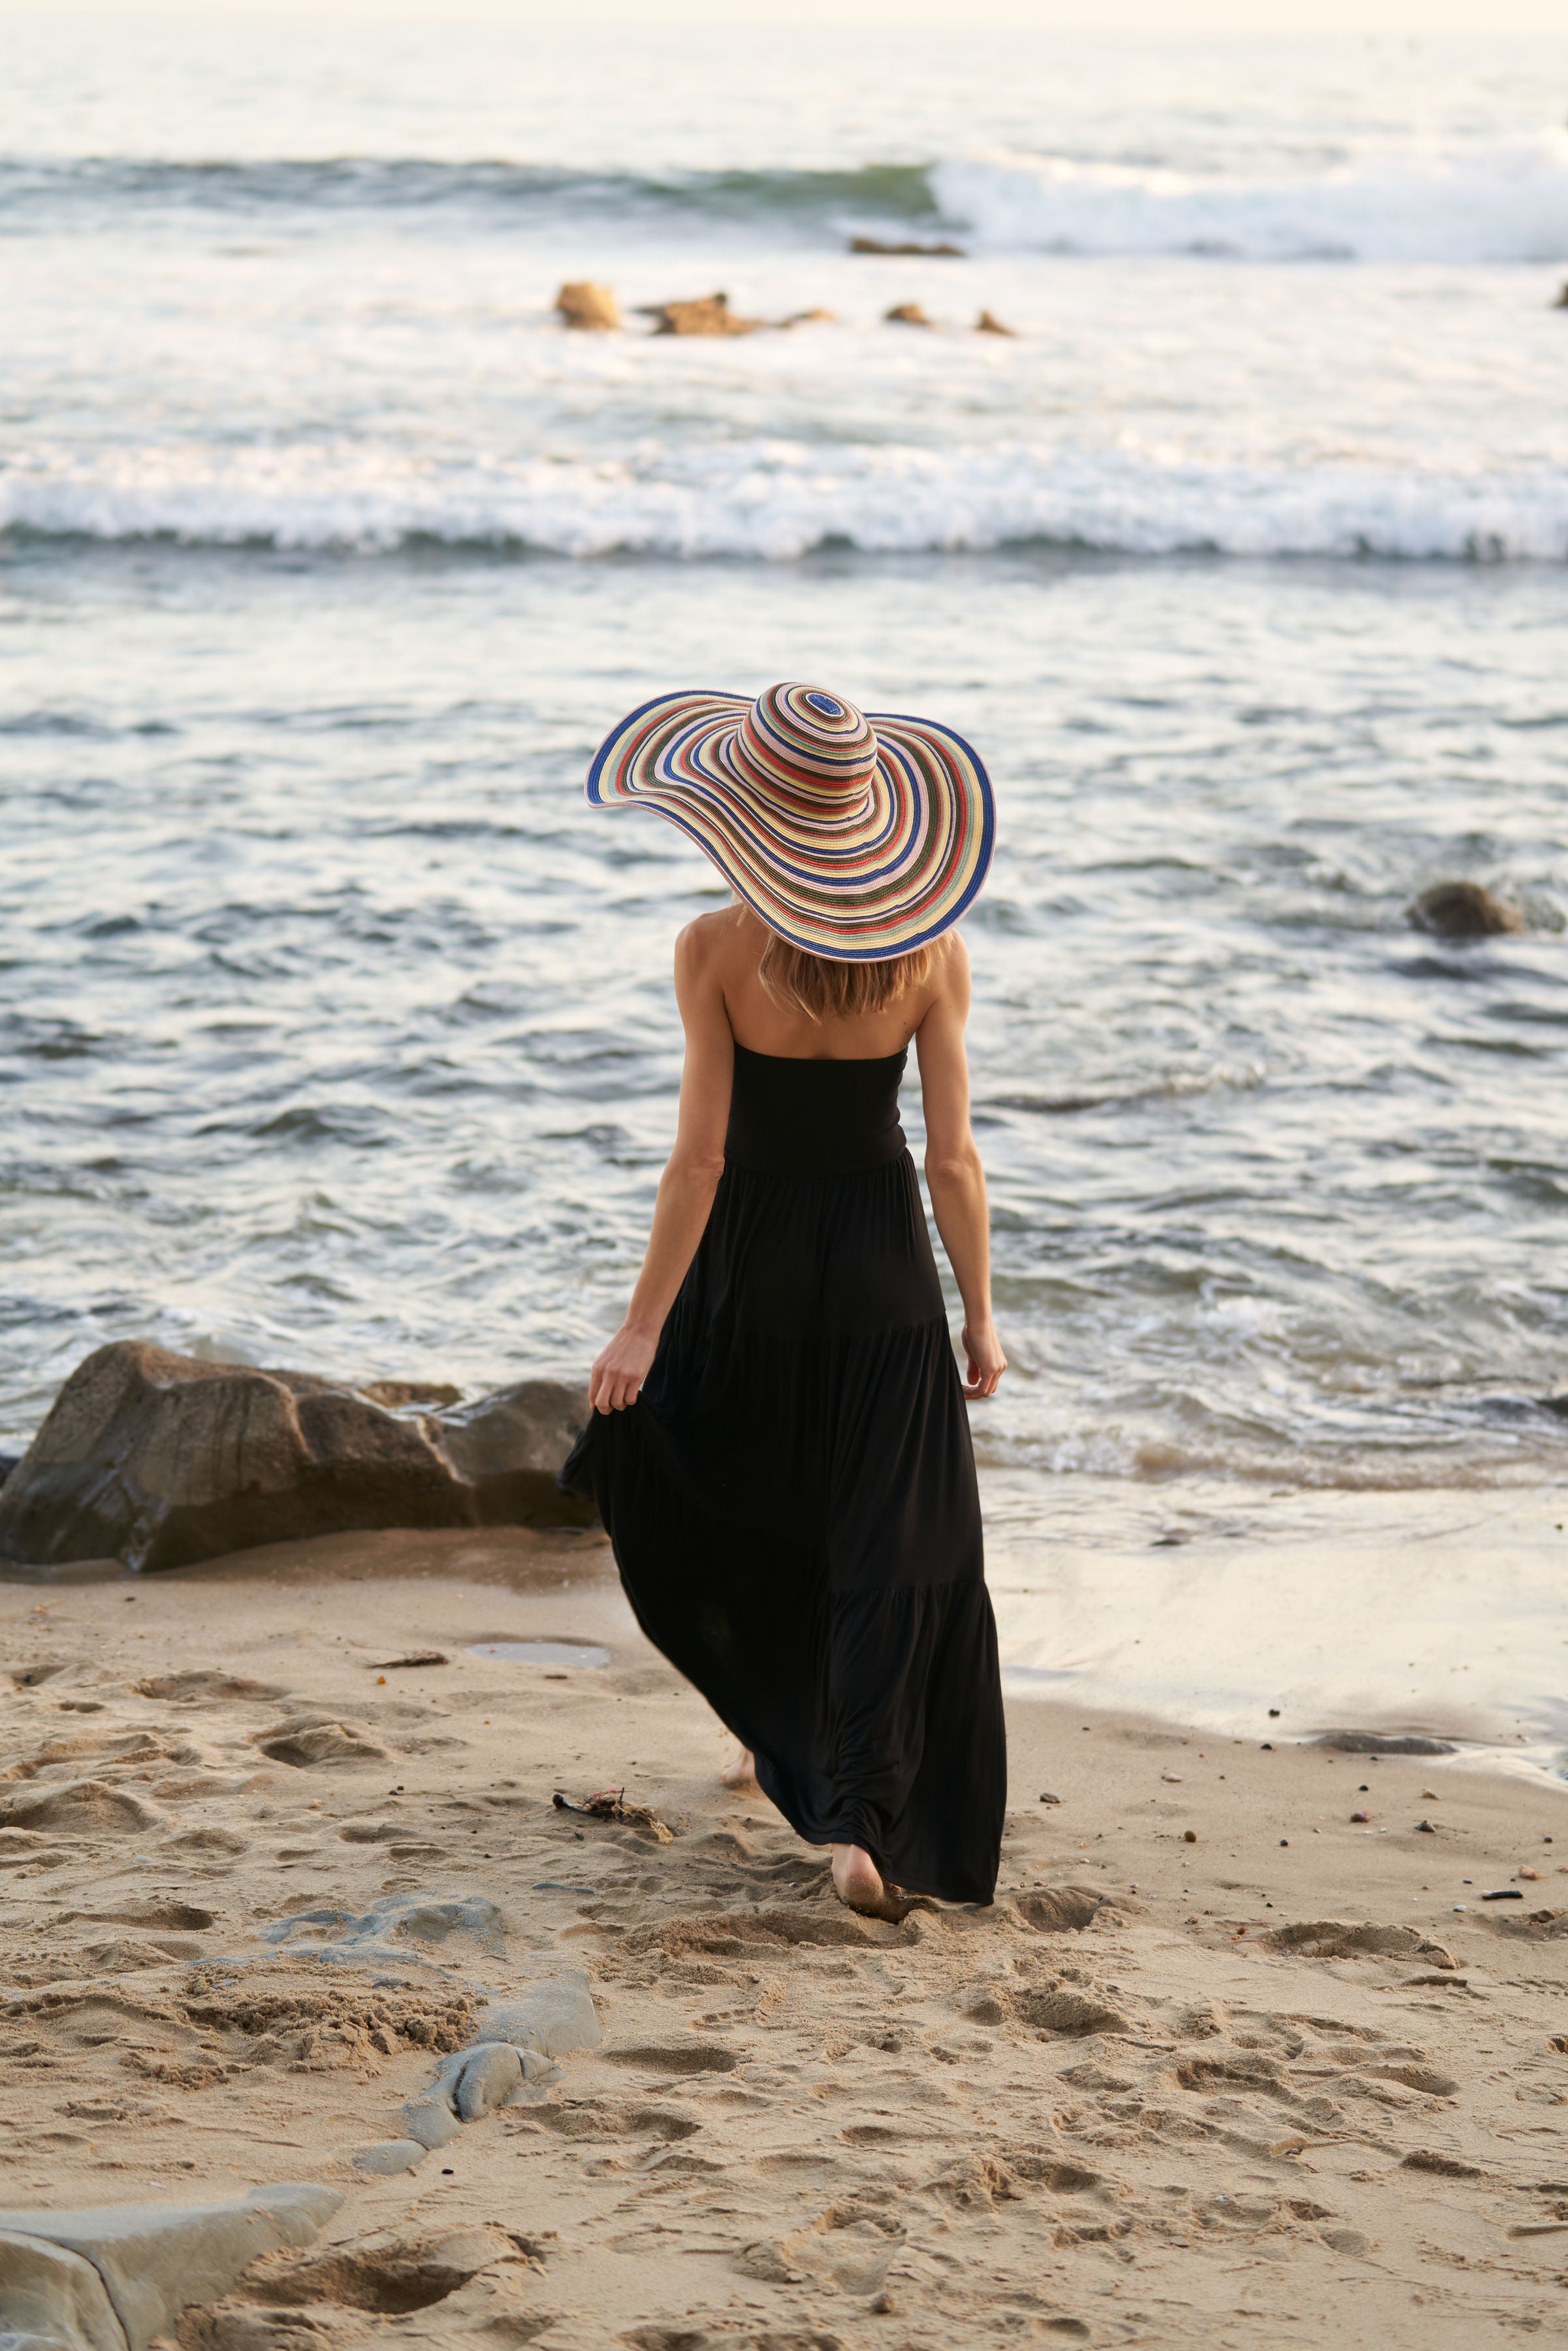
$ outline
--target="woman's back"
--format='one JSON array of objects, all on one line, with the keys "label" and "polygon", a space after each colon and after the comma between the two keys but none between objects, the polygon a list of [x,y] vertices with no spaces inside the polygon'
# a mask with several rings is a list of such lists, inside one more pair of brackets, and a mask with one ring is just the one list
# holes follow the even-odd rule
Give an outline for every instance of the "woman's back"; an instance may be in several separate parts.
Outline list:
[{"label": "woman's back", "polygon": [[828,1013],[818,1020],[768,991],[758,967],[773,935],[748,908],[737,905],[701,918],[690,927],[722,991],[730,1029],[737,1044],[758,1055],[810,1061],[871,1061],[898,1055],[907,1047],[942,987],[945,964],[954,946],[951,934],[934,944],[925,978],[904,990],[879,1011],[844,1015]]},{"label": "woman's back", "polygon": [[734,1079],[725,1149],[727,1164],[785,1176],[849,1173],[887,1165],[904,1154],[906,1140],[899,1121],[897,1096],[906,1058],[903,1050],[880,1057],[778,1055],[759,1053],[737,1041],[734,1057]]}]

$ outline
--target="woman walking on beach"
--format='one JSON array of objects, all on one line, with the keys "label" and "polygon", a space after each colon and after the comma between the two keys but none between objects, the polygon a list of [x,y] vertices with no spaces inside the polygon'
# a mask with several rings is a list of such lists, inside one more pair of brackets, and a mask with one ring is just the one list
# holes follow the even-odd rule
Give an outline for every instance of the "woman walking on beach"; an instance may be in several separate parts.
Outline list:
[{"label": "woman walking on beach", "polygon": [[[970,990],[966,950],[953,927],[985,882],[995,827],[989,779],[968,745],[935,722],[864,714],[830,692],[780,684],[758,697],[671,694],[632,713],[600,747],[587,782],[593,806],[650,805],[695,839],[733,888],[735,904],[691,923],[675,944],[675,990],[686,1038],[677,1139],[660,1184],[646,1257],[623,1323],[592,1366],[590,1422],[561,1477],[596,1499],[639,1624],[739,1739],[762,1789],[805,1840],[831,1847],[834,1888],[852,1907],[874,1910],[892,1888],[984,1904],[994,1896],[1005,1795],[1005,1748],[994,1623],[985,1583],[977,1484],[964,1397],[991,1396],[1006,1366],[991,1315],[986,1183],[969,1124],[964,1030]],[[912,1040],[919,1061],[931,1205],[964,1301],[967,1382],[961,1387],[914,1167],[898,1121],[897,1092]]]}]

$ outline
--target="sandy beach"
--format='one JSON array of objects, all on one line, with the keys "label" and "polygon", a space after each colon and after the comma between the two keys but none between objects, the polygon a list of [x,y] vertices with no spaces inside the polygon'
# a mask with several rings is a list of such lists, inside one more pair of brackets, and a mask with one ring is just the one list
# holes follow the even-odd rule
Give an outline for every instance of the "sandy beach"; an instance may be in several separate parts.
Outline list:
[{"label": "sandy beach", "polygon": [[[727,1741],[704,1704],[638,1636],[597,1537],[518,1533],[343,1536],[152,1578],[0,1589],[5,1671],[3,1793],[5,2136],[0,2203],[16,2209],[220,2197],[275,2180],[325,2181],[346,2199],[315,2247],[265,2256],[223,2299],[186,2310],[177,2338],[190,2351],[297,2351],[305,2345],[538,2343],[547,2351],[991,2343],[1463,2346],[1562,2328],[1568,2213],[1563,1991],[1568,1959],[1568,1826],[1556,1784],[1439,1756],[1360,1754],[1191,1730],[1037,1697],[1010,1703],[1011,1797],[998,1900],[989,1912],[915,1905],[900,1921],[860,1921],[832,1901],[825,1868],[759,1798],[718,1785]],[[583,1970],[604,2033],[401,2175],[368,2178],[354,2153],[392,2139],[441,2054],[482,2037],[483,2002]],[[488,1642],[597,1644],[607,1665],[473,1655]],[[409,1935],[420,1897],[468,1904],[467,1922],[438,1943]],[[555,1805],[620,1787],[631,1817],[601,1821]]]}]

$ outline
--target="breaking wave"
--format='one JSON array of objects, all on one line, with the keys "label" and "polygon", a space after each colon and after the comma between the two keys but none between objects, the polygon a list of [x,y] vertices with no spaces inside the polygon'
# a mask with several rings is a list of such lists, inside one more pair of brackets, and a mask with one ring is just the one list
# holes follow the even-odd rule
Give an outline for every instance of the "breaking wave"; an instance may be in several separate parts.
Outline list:
[{"label": "breaking wave", "polygon": [[789,561],[836,544],[872,553],[976,552],[1038,543],[1143,557],[1205,553],[1247,558],[1362,558],[1479,563],[1568,561],[1568,479],[1547,466],[1472,474],[1349,464],[1301,466],[1166,461],[1134,453],[1011,445],[963,449],[753,442],[611,459],[449,464],[357,445],[222,452],[196,444],[0,467],[0,531],[16,537],[116,542],[163,539],[196,546],[385,552],[427,543],[589,559],[619,555]]},{"label": "breaking wave", "polygon": [[1364,157],[1293,178],[1201,173],[1061,154],[1012,154],[821,169],[702,170],[648,174],[583,171],[498,159],[466,161],[370,156],[207,161],[125,157],[0,159],[0,226],[25,228],[96,214],[120,226],[127,208],[226,214],[361,212],[489,216],[499,230],[559,220],[653,227],[750,226],[810,244],[841,243],[850,230],[892,225],[964,234],[977,250],[1028,250],[1077,255],[1201,255],[1264,261],[1312,258],[1462,264],[1568,261],[1568,132],[1547,129],[1531,137],[1447,154]]},{"label": "breaking wave", "polygon": [[1555,131],[1458,157],[1369,160],[1310,178],[1215,177],[1030,156],[943,162],[930,173],[933,192],[943,215],[988,246],[1083,254],[1190,254],[1276,262],[1308,258],[1461,264],[1557,262],[1568,258],[1568,132]]}]

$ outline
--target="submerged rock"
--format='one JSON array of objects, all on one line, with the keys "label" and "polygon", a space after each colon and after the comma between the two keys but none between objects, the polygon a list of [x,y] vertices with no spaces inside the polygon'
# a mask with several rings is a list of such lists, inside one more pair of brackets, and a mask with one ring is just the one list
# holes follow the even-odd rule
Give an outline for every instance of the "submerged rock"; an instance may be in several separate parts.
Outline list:
[{"label": "submerged rock", "polygon": [[894,323],[930,329],[934,323],[918,303],[904,303],[890,308],[884,314],[884,323]]},{"label": "submerged rock", "polygon": [[100,1347],[68,1377],[22,1462],[0,1490],[0,1557],[21,1565],[55,1566],[112,1556],[136,1570],[182,1566],[257,1545],[360,1530],[592,1521],[590,1505],[555,1492],[554,1477],[587,1413],[586,1396],[559,1384],[532,1381],[450,1413],[394,1412],[364,1393],[305,1373],[200,1362],[136,1341]]},{"label": "submerged rock", "polygon": [[966,257],[965,249],[950,241],[929,242],[907,241],[887,242],[867,235],[858,235],[851,238],[849,249],[852,254],[900,257]]},{"label": "submerged rock", "polygon": [[1440,883],[1421,893],[1406,911],[1411,925],[1442,938],[1462,939],[1521,932],[1526,927],[1519,911],[1496,896],[1490,889],[1471,880]]},{"label": "submerged rock", "polygon": [[1426,1734],[1390,1735],[1350,1730],[1341,1730],[1323,1734],[1312,1743],[1337,1751],[1354,1754],[1428,1756],[1450,1754],[1456,1751],[1454,1743]]},{"label": "submerged rock", "polygon": [[988,308],[981,308],[976,322],[976,331],[1009,338],[1016,339],[1017,331],[999,321]]},{"label": "submerged rock", "polygon": [[408,2138],[372,2143],[355,2150],[352,2159],[355,2169],[372,2177],[395,2176],[417,2167],[430,2151],[422,2142]]},{"label": "submerged rock", "polygon": [[[258,2254],[310,2242],[344,2200],[340,2193],[319,2184],[289,2183],[256,2189],[235,2200],[183,2206],[128,2205],[65,2211],[0,2211],[0,2275],[5,2322],[14,2324],[13,2292],[29,2296],[41,2320],[22,2341],[45,2347],[90,2346],[92,2351],[144,2351],[154,2337],[167,2334],[185,2305],[220,2296]],[[102,2299],[95,2298],[77,2262],[89,2266],[101,2283]],[[51,2263],[47,2248],[58,2249],[67,2258]]]},{"label": "submerged rock", "polygon": [[571,281],[562,284],[554,305],[568,329],[590,331],[612,331],[620,329],[623,323],[613,292],[607,287],[588,281]]},{"label": "submerged rock", "polygon": [[1416,1929],[1404,1926],[1383,1926],[1373,1923],[1319,1920],[1283,1925],[1256,1938],[1269,1949],[1300,1957],[1335,1959],[1366,1956],[1420,1961],[1445,1971],[1453,1971],[1456,1962],[1447,1948],[1420,1935]]},{"label": "submerged rock", "polygon": [[[287,1915],[259,1927],[256,1938],[269,1945],[286,1947],[288,1956],[353,1968],[403,1967],[427,1959],[433,1950],[455,1937],[474,1943],[489,1957],[501,1957],[505,1949],[505,1925],[498,1908],[486,1897],[415,1892],[381,1896],[361,1915],[328,1906]],[[507,2037],[494,2032],[487,2038]]]}]

